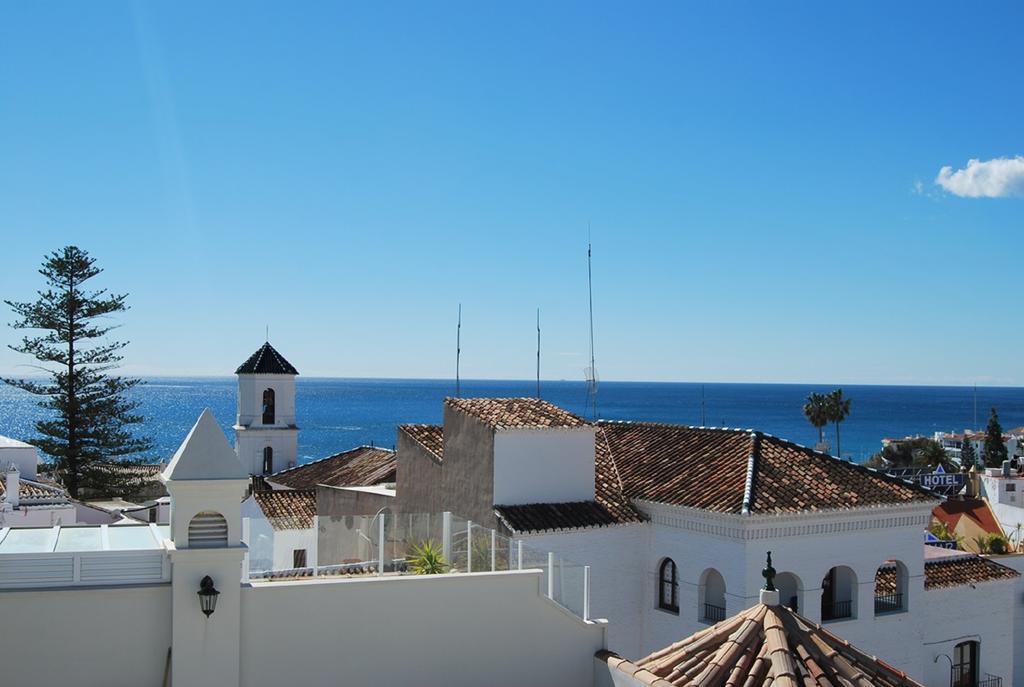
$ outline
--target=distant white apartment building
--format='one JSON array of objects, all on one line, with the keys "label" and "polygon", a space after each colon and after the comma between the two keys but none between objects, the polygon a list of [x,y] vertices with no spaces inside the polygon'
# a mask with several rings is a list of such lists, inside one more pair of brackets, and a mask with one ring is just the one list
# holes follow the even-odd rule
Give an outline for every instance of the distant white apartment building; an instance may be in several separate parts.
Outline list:
[{"label": "distant white apartment building", "polygon": [[[948,432],[936,431],[932,438],[942,446],[950,458],[959,462],[965,441],[970,442],[974,450],[975,455],[980,462],[986,436],[984,431],[966,429],[962,432]],[[1009,456],[1019,455],[1019,450],[1024,448],[1024,427],[1018,427],[1003,433],[1002,437]]]},{"label": "distant white apartment building", "polygon": [[76,522],[76,507],[64,489],[56,485],[40,481],[37,474],[39,459],[36,447],[20,441],[0,436],[0,527],[48,527]]}]

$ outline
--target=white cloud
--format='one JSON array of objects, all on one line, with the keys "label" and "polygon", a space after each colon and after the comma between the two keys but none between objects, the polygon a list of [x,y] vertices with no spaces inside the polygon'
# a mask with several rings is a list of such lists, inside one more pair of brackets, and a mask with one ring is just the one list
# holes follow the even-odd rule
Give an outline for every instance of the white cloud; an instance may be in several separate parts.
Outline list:
[{"label": "white cloud", "polygon": [[942,167],[934,183],[956,196],[973,198],[986,197],[992,198],[997,197],[1024,196],[1024,155],[1011,158],[998,158],[986,161],[974,159],[969,160],[966,167],[955,171],[949,166]]}]

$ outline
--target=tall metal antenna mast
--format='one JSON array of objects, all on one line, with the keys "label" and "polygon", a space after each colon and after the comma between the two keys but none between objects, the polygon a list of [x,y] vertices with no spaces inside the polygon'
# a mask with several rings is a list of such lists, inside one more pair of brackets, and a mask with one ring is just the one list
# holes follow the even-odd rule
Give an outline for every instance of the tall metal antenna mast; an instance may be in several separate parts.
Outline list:
[{"label": "tall metal antenna mast", "polygon": [[978,429],[977,403],[977,386],[975,382],[973,390],[974,392],[974,422],[972,427],[973,431]]},{"label": "tall metal antenna mast", "polygon": [[540,309],[537,307],[537,343],[536,366],[536,395],[539,400],[541,397],[540,382],[541,360],[541,340],[540,317]]},{"label": "tall metal antenna mast", "polygon": [[461,339],[461,302],[458,307],[457,336],[456,368],[456,397],[461,397],[460,376]]},{"label": "tall metal antenna mast", "polygon": [[588,222],[588,287],[589,309],[590,347],[590,366],[587,372],[588,390],[588,406],[592,412],[592,416],[595,420],[598,416],[597,397],[597,392],[598,380],[595,363],[594,340],[593,313],[592,282],[592,248],[590,240],[590,227]]}]

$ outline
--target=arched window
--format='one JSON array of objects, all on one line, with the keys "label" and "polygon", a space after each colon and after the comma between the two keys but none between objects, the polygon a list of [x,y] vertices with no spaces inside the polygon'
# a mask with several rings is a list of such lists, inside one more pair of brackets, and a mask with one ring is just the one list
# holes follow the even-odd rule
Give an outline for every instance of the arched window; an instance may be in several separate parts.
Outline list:
[{"label": "arched window", "polygon": [[226,519],[219,513],[212,511],[203,511],[193,517],[188,526],[188,544],[190,548],[207,548],[227,546],[228,528]]},{"label": "arched window", "polygon": [[784,606],[797,613],[801,612],[803,601],[802,597],[803,593],[803,588],[801,580],[795,574],[788,572],[784,572],[776,575],[774,583],[779,593],[780,603]]},{"label": "arched window", "polygon": [[275,391],[271,388],[263,390],[262,407],[262,424],[267,425],[271,425],[275,424]]},{"label": "arched window", "polygon": [[263,474],[268,475],[273,473],[273,448],[268,446],[263,449]]},{"label": "arched window", "polygon": [[844,566],[838,566],[830,569],[822,581],[821,610],[821,617],[823,621],[837,620],[856,617],[856,601],[857,584],[856,575],[851,568]]},{"label": "arched window", "polygon": [[980,643],[976,641],[966,641],[954,646],[951,681],[951,687],[974,687],[978,686],[979,668],[979,655]]},{"label": "arched window", "polygon": [[907,610],[907,588],[909,575],[906,567],[900,561],[891,560],[885,562],[878,568],[875,578],[874,603],[874,611],[876,615],[886,613],[901,612]]},{"label": "arched window", "polygon": [[671,558],[664,558],[659,568],[659,608],[678,614],[679,609],[678,602],[678,575],[677,566]]},{"label": "arched window", "polygon": [[699,619],[706,622],[720,622],[726,618],[726,587],[724,579],[716,569],[708,569],[702,574],[699,590]]}]

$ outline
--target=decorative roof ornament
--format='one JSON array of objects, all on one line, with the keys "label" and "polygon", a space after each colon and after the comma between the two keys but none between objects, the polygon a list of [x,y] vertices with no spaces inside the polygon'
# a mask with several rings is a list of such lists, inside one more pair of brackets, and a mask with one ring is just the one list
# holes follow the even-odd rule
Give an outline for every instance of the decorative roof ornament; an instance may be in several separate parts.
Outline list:
[{"label": "decorative roof ornament", "polygon": [[773,581],[776,574],[776,571],[772,565],[771,551],[767,551],[767,561],[766,566],[762,571],[762,576],[766,579],[764,590],[772,592],[777,591]]}]

